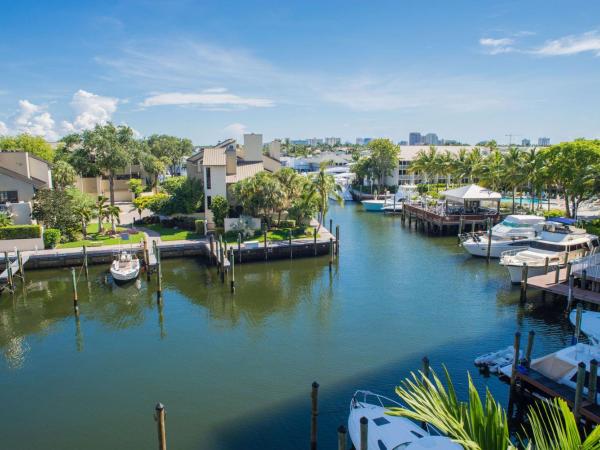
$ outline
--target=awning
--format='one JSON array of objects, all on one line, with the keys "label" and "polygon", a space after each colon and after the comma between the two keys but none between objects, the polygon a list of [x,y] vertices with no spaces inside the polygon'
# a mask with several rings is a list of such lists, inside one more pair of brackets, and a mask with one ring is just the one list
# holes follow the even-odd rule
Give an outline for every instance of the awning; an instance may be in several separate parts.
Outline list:
[{"label": "awning", "polygon": [[472,184],[441,192],[440,195],[444,196],[447,200],[463,204],[470,201],[501,201],[501,194],[480,186]]}]

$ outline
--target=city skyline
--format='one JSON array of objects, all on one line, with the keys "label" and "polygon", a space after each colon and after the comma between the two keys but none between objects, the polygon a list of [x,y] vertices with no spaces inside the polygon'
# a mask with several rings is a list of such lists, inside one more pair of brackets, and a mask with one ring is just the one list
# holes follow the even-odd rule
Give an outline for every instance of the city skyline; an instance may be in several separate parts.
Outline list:
[{"label": "city skyline", "polygon": [[[205,144],[229,137],[240,138],[244,132],[263,133],[266,141],[283,136],[337,136],[352,143],[357,136],[379,136],[402,142],[412,130],[434,130],[438,135],[473,143],[493,138],[500,143],[508,142],[506,135],[516,136],[513,142],[547,136],[554,143],[579,137],[600,137],[600,124],[596,110],[600,95],[595,85],[599,75],[600,33],[596,20],[600,6],[588,1],[579,9],[562,3],[505,1],[489,6],[472,1],[457,5],[380,3],[377,8],[359,3],[331,2],[316,11],[308,5],[284,5],[275,2],[208,4],[186,0],[170,2],[143,0],[121,3],[60,1],[50,5],[24,1],[7,6],[0,20],[2,41],[0,49],[4,77],[0,83],[0,134],[24,132],[43,135],[50,140],[109,120],[130,125],[140,135],[163,133],[189,137],[196,144]],[[422,17],[427,17],[427,33],[423,33]],[[28,23],[28,35],[23,34],[22,23]],[[361,23],[360,32],[347,24]]]}]

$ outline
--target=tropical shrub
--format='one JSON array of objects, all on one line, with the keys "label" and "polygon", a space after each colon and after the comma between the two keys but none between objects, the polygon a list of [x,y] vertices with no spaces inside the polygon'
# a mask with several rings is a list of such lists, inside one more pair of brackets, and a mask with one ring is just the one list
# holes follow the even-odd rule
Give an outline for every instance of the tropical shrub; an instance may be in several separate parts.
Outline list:
[{"label": "tropical shrub", "polygon": [[205,233],[205,222],[207,222],[203,219],[198,219],[194,221],[194,229],[196,233],[200,235],[204,235]]},{"label": "tropical shrub", "polygon": [[133,204],[141,215],[141,210],[147,209],[151,211],[156,214],[160,214],[162,210],[166,208],[166,204],[168,203],[170,198],[169,195],[162,193],[146,196],[141,196],[133,200]]},{"label": "tropical shrub", "polygon": [[19,239],[24,239],[41,238],[41,227],[38,225],[9,225],[0,227],[0,240]]},{"label": "tropical shrub", "polygon": [[0,212],[0,227],[2,227],[12,225],[12,218],[10,213],[8,212]]},{"label": "tropical shrub", "polygon": [[60,242],[61,238],[61,232],[57,229],[49,228],[44,231],[43,239],[44,243],[44,247],[48,249],[55,248],[58,243]]},{"label": "tropical shrub", "polygon": [[79,217],[74,211],[75,201],[70,189],[64,190],[55,190],[41,189],[35,192],[33,200],[32,217],[47,228],[55,228],[59,230],[62,238],[70,240],[74,239],[79,232],[81,225]]},{"label": "tropical shrub", "polygon": [[141,179],[133,178],[129,180],[129,190],[134,194],[134,198],[138,198],[139,195],[143,192],[143,188]]},{"label": "tropical shrub", "polygon": [[170,195],[169,201],[161,204],[160,214],[169,215],[177,213],[190,214],[200,210],[203,202],[203,192],[201,180],[180,176],[167,178],[161,186],[166,193]]},{"label": "tropical shrub", "polygon": [[225,197],[218,195],[212,199],[210,208],[213,214],[214,219],[216,226],[220,227],[224,227],[224,220],[227,216],[229,210],[229,206],[227,201]]},{"label": "tropical shrub", "polygon": [[561,217],[565,215],[565,211],[564,211],[560,209],[551,209],[549,210],[544,212],[544,216],[546,219],[556,217]]},{"label": "tropical shrub", "polygon": [[295,228],[296,226],[296,221],[291,219],[286,219],[288,220],[281,220],[277,223],[277,227],[280,228]]}]

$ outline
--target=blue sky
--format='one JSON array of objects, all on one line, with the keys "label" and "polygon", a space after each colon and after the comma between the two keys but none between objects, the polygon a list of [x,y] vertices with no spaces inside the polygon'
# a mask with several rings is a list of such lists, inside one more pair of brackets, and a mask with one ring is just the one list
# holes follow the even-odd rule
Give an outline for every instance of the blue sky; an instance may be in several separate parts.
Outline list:
[{"label": "blue sky", "polygon": [[211,2],[152,0],[122,1],[60,1],[44,2],[24,0],[4,3],[0,23],[0,133],[32,132],[52,139],[109,120],[130,125],[141,135],[167,133],[191,138],[195,144],[209,144],[226,137],[239,137],[242,132],[262,132],[265,139],[337,136],[353,141],[356,136],[407,138],[409,131],[436,132],[439,136],[473,143],[490,137],[505,143],[509,133],[533,139],[548,135],[554,142],[580,137],[600,137],[600,3],[593,1],[359,1],[217,1]]}]

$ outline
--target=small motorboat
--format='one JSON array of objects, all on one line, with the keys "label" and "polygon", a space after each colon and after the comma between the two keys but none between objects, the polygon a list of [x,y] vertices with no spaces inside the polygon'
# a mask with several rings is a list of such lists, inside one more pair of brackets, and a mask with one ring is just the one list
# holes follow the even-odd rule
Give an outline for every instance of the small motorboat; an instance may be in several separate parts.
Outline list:
[{"label": "small motorboat", "polygon": [[140,262],[135,252],[129,252],[121,249],[118,253],[110,268],[110,272],[114,280],[118,282],[125,282],[134,280],[138,277],[140,269]]},{"label": "small motorboat", "polygon": [[348,420],[348,432],[355,448],[360,449],[361,438],[360,421],[364,416],[368,421],[367,430],[367,450],[391,450],[396,449],[417,450],[422,449],[445,450],[459,450],[463,448],[448,437],[441,436],[431,427],[425,430],[409,419],[404,417],[387,415],[386,410],[390,407],[403,407],[400,403],[370,391],[360,390],[354,393],[350,403],[350,412]]},{"label": "small motorboat", "polygon": [[[582,311],[581,330],[589,339],[592,343],[596,345],[600,345],[600,312],[585,310],[587,311]],[[576,318],[577,310],[573,309],[571,312],[569,317],[572,324],[576,327]]]},{"label": "small motorboat", "polygon": [[[500,368],[512,363],[514,358],[514,348],[512,345],[498,351],[485,354],[478,357],[474,360],[474,364],[479,367],[486,368],[493,373],[499,373]],[[519,351],[519,359],[523,358],[523,352]]]}]

